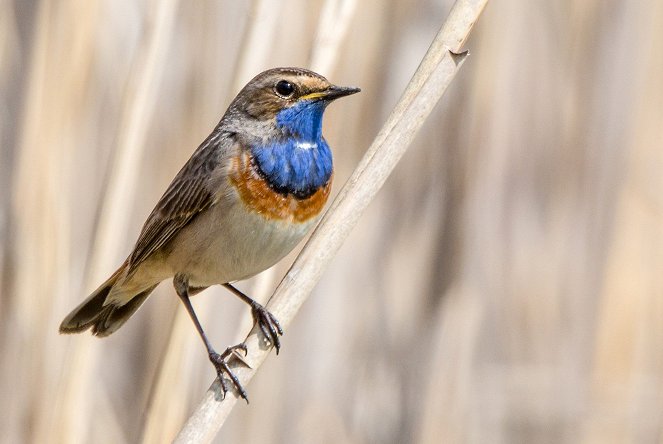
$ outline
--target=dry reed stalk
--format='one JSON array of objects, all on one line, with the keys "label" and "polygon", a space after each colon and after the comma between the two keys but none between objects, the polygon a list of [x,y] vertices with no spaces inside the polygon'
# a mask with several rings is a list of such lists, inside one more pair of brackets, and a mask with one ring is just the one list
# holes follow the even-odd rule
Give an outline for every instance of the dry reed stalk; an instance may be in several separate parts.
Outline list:
[{"label": "dry reed stalk", "polygon": [[[192,324],[186,311],[178,307],[166,347],[163,363],[159,368],[150,398],[148,410],[142,434],[142,443],[159,443],[172,439],[186,417],[183,400],[188,393],[186,381],[192,381],[185,374],[187,368],[184,364],[191,361],[186,358],[191,350],[200,346],[198,337],[187,333],[191,331]],[[251,5],[251,18],[246,27],[239,59],[234,70],[233,91],[238,91],[248,79],[267,63],[270,49],[274,41],[274,35],[277,29],[279,15],[273,12],[280,9],[274,1],[256,0]],[[207,325],[211,310],[207,309],[212,301],[208,298],[202,300],[196,310],[203,325]],[[261,276],[261,282],[274,279],[269,272]],[[168,418],[168,427],[164,427],[164,418]],[[248,318],[239,324],[250,322]],[[176,386],[179,390],[172,390]]]},{"label": "dry reed stalk", "polygon": [[[473,61],[428,119],[416,142],[359,222],[289,329],[281,357],[269,360],[250,385],[251,407],[239,406],[215,440],[234,442],[419,442],[460,441],[483,442],[656,442],[661,436],[663,321],[661,281],[661,153],[663,2],[617,2],[614,9],[597,0],[559,2],[506,0],[485,11],[472,39]],[[100,204],[119,119],[124,111],[127,79],[134,77],[136,46],[144,41],[158,2],[11,0],[0,3],[0,217],[9,221],[0,248],[4,263],[0,278],[0,406],[8,406],[0,418],[1,442],[49,442],[65,436],[58,419],[73,414],[95,439],[110,442],[134,441],[144,424],[135,412],[142,410],[167,339],[163,330],[178,303],[165,284],[120,335],[104,340],[58,336],[57,323],[84,291],[81,287]],[[145,148],[155,163],[140,165],[143,202],[127,205],[135,228],[171,173],[217,115],[219,98],[229,86],[250,2],[207,0],[179,10],[167,69]],[[345,181],[398,98],[450,1],[371,0],[359,3],[334,79],[344,77],[366,89],[357,99],[329,111],[327,134],[334,139],[338,185]],[[319,18],[297,0],[275,5],[278,23],[269,66],[303,61]],[[108,358],[76,409],[66,411],[56,395],[69,352],[77,341],[88,341]],[[186,326],[196,357],[161,403],[172,410],[152,413],[173,436],[170,421],[182,421],[182,410],[192,410],[191,399],[211,373],[195,333]],[[241,304],[213,290],[194,302],[229,320],[227,309]],[[231,336],[233,329],[210,321],[211,335]],[[321,322],[342,334],[319,335]]]},{"label": "dry reed stalk", "polygon": [[[353,175],[343,188],[268,303],[268,308],[280,321],[283,327],[287,328],[304,301],[319,279],[324,269],[338,249],[408,147],[417,132],[453,78],[465,59],[466,54],[460,54],[461,47],[488,0],[459,0],[454,5],[447,20],[440,30],[401,99]],[[235,390],[223,399],[218,382],[215,380],[202,401],[176,438],[177,443],[209,442],[220,428],[238,399]],[[255,327],[246,339],[248,350],[246,360],[252,368],[245,368],[233,362],[233,369],[242,383],[246,384],[253,376],[271,350],[271,346],[260,342],[258,331]]]},{"label": "dry reed stalk", "polygon": [[[94,31],[97,4],[87,3],[77,8],[71,1],[55,2],[45,1],[38,5],[37,24],[34,28],[34,46],[31,55],[31,73],[26,83],[28,92],[22,122],[13,197],[15,237],[13,241],[19,248],[17,256],[15,283],[12,293],[16,301],[11,328],[8,335],[10,343],[19,347],[11,374],[20,374],[19,379],[26,379],[19,383],[10,378],[10,383],[23,388],[22,396],[29,397],[23,403],[13,399],[10,404],[29,409],[26,416],[19,423],[30,421],[32,438],[37,442],[53,438],[54,430],[61,431],[59,417],[62,411],[53,407],[58,393],[58,378],[63,362],[51,361],[52,356],[64,354],[62,344],[57,340],[55,319],[71,285],[69,272],[71,268],[71,213],[67,211],[72,205],[69,189],[72,181],[72,147],[77,135],[75,126],[85,94],[80,85],[84,83],[89,72],[93,46],[89,37]],[[74,26],[69,33],[58,32],[58,23],[76,8],[82,26]],[[57,88],[47,87],[50,79],[59,79]],[[65,53],[69,56],[64,61],[58,57]],[[51,404],[42,403],[41,399],[49,399]],[[18,408],[11,413],[22,411]]]},{"label": "dry reed stalk", "polygon": [[468,442],[468,411],[471,407],[471,390],[473,354],[478,341],[483,313],[481,302],[470,289],[457,287],[451,290],[439,307],[433,335],[434,340],[430,352],[432,362],[422,394],[421,400],[423,413],[413,428],[418,433],[414,442],[425,443],[438,442],[443,436],[445,442]]},{"label": "dry reed stalk", "polygon": [[190,388],[190,378],[183,378],[183,374],[192,361],[191,351],[195,349],[195,342],[198,338],[190,334],[185,334],[190,331],[191,321],[185,310],[177,310],[174,317],[164,354],[161,360],[150,397],[141,439],[141,443],[160,443],[169,441],[177,432],[177,428],[186,414],[186,401]]},{"label": "dry reed stalk", "polygon": [[318,24],[312,52],[311,56],[310,67],[313,71],[319,72],[329,76],[335,67],[338,60],[340,48],[347,34],[348,29],[356,10],[357,4],[357,0],[327,0],[323,7]]},{"label": "dry reed stalk", "polygon": [[[2,295],[7,281],[4,275],[7,249],[2,247],[7,244],[7,228],[9,224],[10,192],[11,188],[10,151],[9,141],[13,132],[11,126],[15,123],[15,119],[4,117],[0,123],[0,313],[8,313],[4,306],[7,301]],[[18,40],[18,32],[14,9],[12,2],[0,2],[0,60],[4,62],[0,64],[0,103],[8,100],[9,92],[13,74],[19,64],[19,53],[17,45]]]},{"label": "dry reed stalk", "polygon": [[239,52],[239,57],[234,74],[233,91],[239,91],[244,85],[249,80],[256,74],[256,70],[263,66],[270,56],[270,51],[274,43],[274,37],[277,31],[279,22],[280,14],[276,12],[284,9],[282,0],[255,0],[252,2],[251,19],[242,40],[242,47]]},{"label": "dry reed stalk", "polygon": [[661,408],[663,404],[663,389],[660,376],[663,372],[663,360],[660,354],[660,342],[663,337],[663,280],[660,275],[663,268],[663,182],[660,172],[663,161],[662,141],[663,91],[660,74],[663,70],[661,22],[663,18],[663,3],[658,2],[639,22],[640,31],[645,35],[638,40],[651,42],[650,53],[659,57],[647,57],[645,63],[633,63],[629,85],[634,89],[628,92],[637,106],[627,144],[630,148],[625,159],[624,183],[615,199],[614,231],[607,254],[603,282],[599,302],[592,361],[589,379],[589,406],[581,436],[585,443],[623,442],[661,441]]},{"label": "dry reed stalk", "polygon": [[[122,238],[127,231],[130,215],[127,209],[134,196],[138,180],[148,125],[154,110],[160,77],[164,72],[178,4],[177,0],[159,1],[155,10],[154,21],[150,23],[145,46],[139,53],[138,68],[129,88],[127,101],[118,135],[118,143],[101,207],[101,211],[94,238],[94,244],[85,286],[86,290],[91,290],[117,267],[116,259],[122,255],[123,242]],[[83,442],[89,418],[83,415],[71,414],[76,411],[88,411],[87,407],[90,398],[87,394],[90,390],[92,373],[97,357],[90,347],[91,340],[88,336],[71,337],[76,344],[65,365],[64,380],[61,384],[57,400],[60,407],[59,430],[62,434],[56,441]]]},{"label": "dry reed stalk", "polygon": [[[333,261],[304,310],[290,327],[281,358],[270,360],[250,386],[251,406],[237,408],[217,439],[231,442],[439,442],[439,438],[481,442],[578,442],[633,441],[654,442],[660,438],[662,338],[660,154],[662,2],[622,2],[614,9],[597,0],[556,2],[507,0],[486,11],[472,39],[473,59],[455,85],[417,136],[417,149],[407,154]],[[11,0],[0,3],[0,216],[8,222],[0,246],[0,351],[0,393],[2,442],[42,442],[64,436],[57,421],[64,414],[75,415],[94,437],[110,442],[134,441],[144,423],[134,413],[141,410],[164,348],[163,320],[173,314],[177,301],[166,284],[120,335],[91,344],[109,358],[76,410],[65,412],[55,396],[70,349],[80,338],[58,336],[56,324],[83,292],[83,275],[103,191],[100,177],[110,170],[109,157],[124,105],[125,89],[136,51],[159,2]],[[140,166],[144,201],[127,205],[135,228],[170,173],[216,117],[219,98],[229,84],[250,3],[210,0],[179,11],[169,65],[145,148],[155,163]],[[327,133],[334,140],[338,184],[343,183],[380,126],[415,67],[440,12],[452,2],[399,0],[388,4],[372,0],[357,3],[357,14],[336,72],[366,88],[358,98],[330,111]],[[303,61],[320,16],[302,12],[303,1],[279,2],[277,34],[268,66]],[[192,393],[202,391],[200,374],[212,375],[195,335],[191,337],[195,356],[163,405],[189,411]],[[195,301],[228,319],[226,308],[237,303],[214,291]],[[344,334],[318,338],[320,321]],[[233,329],[211,322],[212,335],[230,336]],[[191,15],[202,26],[189,28]],[[131,55],[109,66],[116,55]]]}]

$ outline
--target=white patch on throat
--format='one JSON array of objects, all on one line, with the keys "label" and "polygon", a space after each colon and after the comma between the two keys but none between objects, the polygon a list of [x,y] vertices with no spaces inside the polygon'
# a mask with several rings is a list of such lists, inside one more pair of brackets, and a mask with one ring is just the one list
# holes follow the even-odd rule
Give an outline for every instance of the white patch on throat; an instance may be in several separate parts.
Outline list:
[{"label": "white patch on throat", "polygon": [[317,143],[313,142],[296,142],[295,147],[296,145],[296,148],[304,150],[308,150],[317,148]]}]

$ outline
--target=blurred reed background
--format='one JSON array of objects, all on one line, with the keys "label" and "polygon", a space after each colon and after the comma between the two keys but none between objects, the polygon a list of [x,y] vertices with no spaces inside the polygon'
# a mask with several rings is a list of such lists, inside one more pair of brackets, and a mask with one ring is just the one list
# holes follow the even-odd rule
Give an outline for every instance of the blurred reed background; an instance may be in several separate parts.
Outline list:
[{"label": "blurred reed background", "polygon": [[[249,387],[251,405],[238,405],[216,441],[258,443],[489,443],[660,442],[663,434],[663,1],[492,0],[466,45],[472,54],[411,149],[361,221],[284,338],[282,354],[270,357]],[[130,251],[143,222],[175,173],[217,122],[240,87],[255,74],[271,66],[312,66],[337,84],[362,86],[362,94],[329,108],[324,131],[335,152],[337,191],[381,126],[448,12],[451,0],[327,1],[3,0],[0,11],[0,442],[167,442],[173,437],[213,379],[213,369],[169,282],[164,284],[127,325],[108,339],[57,335],[59,321],[109,274]],[[237,342],[250,328],[249,310],[228,292],[211,288],[193,300],[218,349]],[[265,301],[294,256],[240,287]]]}]

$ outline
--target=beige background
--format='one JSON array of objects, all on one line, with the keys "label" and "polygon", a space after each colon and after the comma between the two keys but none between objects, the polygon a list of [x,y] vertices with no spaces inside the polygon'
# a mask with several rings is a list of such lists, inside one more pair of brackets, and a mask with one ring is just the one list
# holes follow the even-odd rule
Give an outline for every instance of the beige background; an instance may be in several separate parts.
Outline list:
[{"label": "beige background", "polygon": [[[282,354],[270,357],[248,389],[251,405],[238,405],[216,441],[262,443],[494,443],[659,442],[663,420],[663,1],[565,0],[492,0],[467,43],[471,56],[398,168],[360,222],[284,338]],[[452,2],[427,0],[343,1],[341,9],[325,9],[324,1],[6,0],[0,2],[0,422],[1,442],[165,442],[172,438],[213,379],[213,369],[170,284],[165,282],[126,327],[108,339],[57,335],[57,326],[67,312],[116,268],[130,250],[148,213],[181,165],[215,125],[237,90],[256,73],[273,66],[312,66],[338,84],[361,86],[363,93],[330,106],[324,132],[335,153],[337,192],[383,123],[445,17]],[[193,300],[218,349],[236,342],[250,329],[248,309],[228,293],[215,287]],[[239,286],[264,301],[289,265],[292,256],[273,271]]]}]

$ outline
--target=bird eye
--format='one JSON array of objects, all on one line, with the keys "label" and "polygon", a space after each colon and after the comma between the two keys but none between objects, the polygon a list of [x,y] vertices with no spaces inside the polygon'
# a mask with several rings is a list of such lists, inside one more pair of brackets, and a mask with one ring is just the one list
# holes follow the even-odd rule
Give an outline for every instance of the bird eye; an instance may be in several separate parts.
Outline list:
[{"label": "bird eye", "polygon": [[289,98],[293,95],[295,90],[295,86],[290,82],[285,80],[280,80],[275,86],[275,92],[280,96],[284,98]]}]

